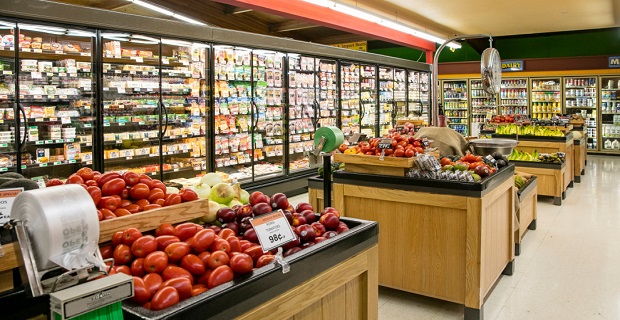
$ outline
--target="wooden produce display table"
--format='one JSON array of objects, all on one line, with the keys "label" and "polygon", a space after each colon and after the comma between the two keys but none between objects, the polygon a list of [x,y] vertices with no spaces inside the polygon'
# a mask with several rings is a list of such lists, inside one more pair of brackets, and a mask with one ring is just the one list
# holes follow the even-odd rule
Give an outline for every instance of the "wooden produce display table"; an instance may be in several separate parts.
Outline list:
[{"label": "wooden produce display table", "polygon": [[347,216],[367,220],[377,221],[382,229],[379,238],[379,285],[453,302],[465,304],[465,319],[481,319],[484,300],[502,273],[509,274],[513,273],[515,216],[514,165],[510,165],[482,183],[467,183],[350,173],[339,171],[334,172],[333,183],[334,193],[333,206],[341,212],[346,212]]},{"label": "wooden produce display table", "polygon": [[574,142],[574,181],[580,184],[581,180],[581,176],[585,174],[585,169],[587,158],[587,137],[583,134],[581,139],[575,139]]},{"label": "wooden produce display table", "polygon": [[522,161],[509,161],[517,166],[515,170],[535,175],[537,178],[537,191],[538,195],[549,196],[554,197],[554,205],[561,205],[566,196],[567,183],[565,179],[566,175],[566,172],[569,168],[566,161],[561,164]]},{"label": "wooden produce display table", "polygon": [[[319,212],[324,208],[324,200],[323,179],[319,176],[315,176],[317,177],[312,177],[308,178],[308,199],[309,204]],[[333,190],[332,192],[332,203],[333,201]]]},{"label": "wooden produce display table", "polygon": [[534,176],[520,189],[517,192],[518,209],[516,212],[518,223],[518,230],[515,230],[515,255],[520,255],[520,248],[521,242],[525,234],[529,230],[535,230],[537,226],[537,186],[538,178]]}]

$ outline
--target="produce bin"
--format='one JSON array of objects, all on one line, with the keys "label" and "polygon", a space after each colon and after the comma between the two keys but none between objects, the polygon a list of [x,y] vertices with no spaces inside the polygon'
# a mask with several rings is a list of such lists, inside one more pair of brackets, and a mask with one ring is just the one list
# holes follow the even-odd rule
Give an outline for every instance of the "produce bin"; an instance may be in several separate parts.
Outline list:
[{"label": "produce bin", "polygon": [[537,189],[538,195],[549,196],[554,197],[554,205],[561,205],[566,195],[565,191],[568,185],[566,182],[566,172],[569,167],[567,166],[568,160],[560,164],[523,161],[512,161],[510,162],[516,165],[516,170],[537,176]]},{"label": "produce bin", "polygon": [[535,230],[537,222],[537,185],[538,179],[534,176],[520,189],[517,192],[518,209],[516,212],[517,218],[519,222],[519,228],[515,232],[515,255],[520,255],[520,245],[523,238],[528,229],[531,230]]},{"label": "produce bin", "polygon": [[513,274],[515,217],[514,166],[511,164],[480,183],[470,183],[351,173],[336,171],[333,178],[334,190],[333,206],[350,217],[378,222],[381,227],[379,238],[379,285],[458,303],[465,304],[465,319],[481,319],[484,300],[502,273]]},{"label": "produce bin", "polygon": [[582,182],[581,181],[581,176],[585,174],[585,170],[587,155],[587,138],[584,134],[580,140],[574,140],[574,181],[578,183]]}]

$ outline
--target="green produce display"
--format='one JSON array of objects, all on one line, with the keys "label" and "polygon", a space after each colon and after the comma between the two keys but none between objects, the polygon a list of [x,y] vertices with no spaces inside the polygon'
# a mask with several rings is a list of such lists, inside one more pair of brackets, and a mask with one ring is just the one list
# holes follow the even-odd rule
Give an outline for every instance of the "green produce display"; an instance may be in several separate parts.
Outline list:
[{"label": "green produce display", "polygon": [[521,135],[540,136],[559,137],[563,137],[565,136],[564,132],[558,129],[551,129],[547,127],[541,126],[533,126],[529,125],[527,126],[518,126],[515,124],[511,124],[509,125],[505,125],[497,126],[496,130],[496,134],[505,135]]}]

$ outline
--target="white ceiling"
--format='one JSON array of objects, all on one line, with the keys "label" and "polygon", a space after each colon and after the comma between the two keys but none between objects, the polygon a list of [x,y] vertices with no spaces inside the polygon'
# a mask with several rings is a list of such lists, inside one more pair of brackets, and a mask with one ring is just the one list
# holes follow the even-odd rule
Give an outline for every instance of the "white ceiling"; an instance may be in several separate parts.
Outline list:
[{"label": "white ceiling", "polygon": [[620,26],[620,0],[463,0],[340,0],[360,7],[379,12],[390,17],[445,36],[457,34],[472,34],[485,33],[497,36],[582,30],[616,27]]}]

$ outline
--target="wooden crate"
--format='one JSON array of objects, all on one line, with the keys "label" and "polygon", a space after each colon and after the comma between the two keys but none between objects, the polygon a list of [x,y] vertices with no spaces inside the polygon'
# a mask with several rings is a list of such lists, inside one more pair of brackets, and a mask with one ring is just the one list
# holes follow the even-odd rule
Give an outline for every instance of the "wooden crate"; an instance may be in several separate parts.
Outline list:
[{"label": "wooden crate", "polygon": [[554,205],[561,205],[562,201],[565,197],[565,191],[567,187],[565,181],[566,172],[569,168],[566,162],[561,166],[558,165],[553,168],[546,164],[534,162],[514,162],[516,166],[515,170],[535,175],[537,178],[537,194],[540,195],[554,197]]},{"label": "wooden crate", "polygon": [[515,254],[520,255],[520,245],[525,234],[529,230],[536,230],[537,212],[537,197],[538,193],[537,189],[538,181],[538,177],[533,177],[522,189],[517,192],[517,200],[519,203],[519,209],[516,213],[519,224],[518,230],[515,230]]},{"label": "wooden crate", "polygon": [[[516,148],[517,150],[531,153],[535,150],[539,153],[554,153],[561,152],[565,153],[566,170],[562,170],[563,176],[560,184],[562,184],[557,190],[561,189],[562,193],[567,187],[572,187],[575,175],[575,159],[574,157],[575,147],[572,137],[564,141],[526,140],[519,140]],[[541,190],[546,188],[543,187],[543,181],[539,181],[539,193],[543,195],[550,195],[555,197],[557,192],[553,194],[547,194],[547,191]],[[532,173],[533,172],[525,171],[524,172]],[[515,170],[519,171],[520,167]]]},{"label": "wooden crate", "polygon": [[396,176],[405,176],[405,170],[414,166],[414,158],[409,158],[383,157],[382,161],[379,156],[345,154],[338,154],[334,154],[334,161],[345,163],[345,167],[344,170],[348,172],[374,174]]}]

